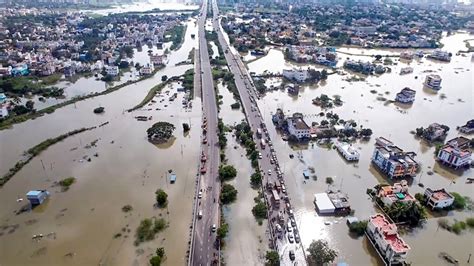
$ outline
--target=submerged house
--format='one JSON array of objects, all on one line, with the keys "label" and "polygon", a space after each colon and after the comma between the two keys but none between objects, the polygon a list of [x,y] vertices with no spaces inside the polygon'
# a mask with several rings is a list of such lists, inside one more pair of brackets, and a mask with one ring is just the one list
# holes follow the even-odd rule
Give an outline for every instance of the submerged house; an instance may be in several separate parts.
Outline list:
[{"label": "submerged house", "polygon": [[427,206],[432,208],[433,209],[438,209],[447,208],[451,206],[454,202],[454,196],[453,196],[444,189],[433,190],[429,188],[427,188],[424,193],[424,195],[426,199],[426,204]]},{"label": "submerged house", "polygon": [[411,177],[416,176],[417,170],[418,172],[419,165],[414,158],[417,155],[413,152],[405,152],[400,148],[396,146],[390,141],[384,138],[378,138],[376,143],[377,143],[372,156],[371,161],[381,172],[385,174],[390,178],[399,178],[407,176]]},{"label": "submerged house", "polygon": [[303,115],[300,113],[296,113],[292,116],[287,118],[288,129],[288,133],[293,136],[294,136],[299,140],[305,139],[309,139],[310,137],[310,128],[305,121],[304,122]]},{"label": "submerged house", "polygon": [[434,90],[440,90],[441,88],[441,82],[442,80],[440,76],[439,75],[431,74],[427,76],[426,76],[425,80],[424,85]]},{"label": "submerged house", "polygon": [[377,249],[387,265],[402,264],[406,260],[408,252],[410,251],[410,248],[398,234],[397,226],[389,222],[387,218],[383,214],[377,213],[379,214],[372,215],[369,220],[367,226],[366,231],[372,245]]},{"label": "submerged house", "polygon": [[413,90],[407,87],[404,87],[400,92],[396,94],[396,99],[394,99],[398,102],[407,104],[412,103],[413,103],[415,99],[416,91]]},{"label": "submerged house", "polygon": [[469,148],[469,144],[470,140],[466,138],[461,136],[450,140],[440,149],[437,155],[437,160],[443,164],[456,169],[467,167],[471,164],[472,158],[471,160],[472,153]]}]

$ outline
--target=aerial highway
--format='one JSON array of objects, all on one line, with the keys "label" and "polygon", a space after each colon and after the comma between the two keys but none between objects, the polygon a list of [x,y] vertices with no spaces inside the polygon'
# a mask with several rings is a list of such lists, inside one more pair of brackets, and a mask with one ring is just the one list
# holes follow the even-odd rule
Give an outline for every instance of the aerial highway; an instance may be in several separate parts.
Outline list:
[{"label": "aerial highway", "polygon": [[[220,26],[219,13],[216,0],[211,0],[213,9],[213,28],[218,34],[218,39],[224,53],[229,69],[234,76],[236,86],[239,92],[243,108],[248,122],[254,134],[260,128],[264,134],[261,137],[265,139],[269,145],[266,149],[264,145],[257,145],[257,149],[263,155],[259,160],[260,170],[263,176],[264,191],[266,202],[269,210],[268,214],[270,237],[274,249],[279,252],[282,265],[306,265],[304,250],[302,245],[289,198],[286,191],[282,192],[278,192],[284,203],[278,204],[272,200],[272,187],[277,184],[284,184],[284,179],[283,174],[277,174],[280,170],[274,149],[263,119],[256,102],[258,98],[255,87],[247,70],[242,62],[239,54],[234,54],[226,41]],[[292,230],[287,230],[291,223]],[[256,134],[253,139],[258,140]],[[294,254],[290,259],[290,252]]]},{"label": "aerial highway", "polygon": [[220,161],[218,140],[217,133],[218,113],[214,87],[205,33],[205,27],[208,7],[207,1],[203,1],[201,12],[198,21],[199,54],[197,57],[199,61],[195,65],[196,84],[200,88],[202,99],[202,110],[203,116],[200,165],[196,193],[191,241],[190,256],[188,261],[188,265],[218,265],[220,260],[219,251],[219,244],[216,237],[216,231],[219,226],[220,213],[219,204],[220,182],[218,178],[218,169]]}]

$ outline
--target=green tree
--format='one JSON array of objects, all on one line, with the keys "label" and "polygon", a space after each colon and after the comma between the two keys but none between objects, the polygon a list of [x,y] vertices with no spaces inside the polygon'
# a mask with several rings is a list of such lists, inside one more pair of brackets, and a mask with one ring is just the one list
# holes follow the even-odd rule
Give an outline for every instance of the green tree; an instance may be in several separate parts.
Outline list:
[{"label": "green tree", "polygon": [[221,240],[224,239],[227,235],[229,229],[228,228],[228,224],[226,223],[222,224],[217,230],[217,238]]},{"label": "green tree", "polygon": [[162,83],[163,82],[167,80],[168,79],[167,75],[163,75],[161,78]]},{"label": "green tree", "polygon": [[260,201],[252,208],[252,212],[257,219],[266,219],[267,217],[267,207],[265,203],[261,201]]},{"label": "green tree", "polygon": [[221,181],[229,180],[237,176],[237,171],[234,166],[230,165],[221,165],[219,168],[219,176]]},{"label": "green tree", "polygon": [[333,262],[336,258],[338,254],[335,250],[331,249],[326,241],[322,240],[313,240],[313,242],[312,242],[307,250],[309,254],[308,255],[308,264],[312,266],[313,265],[318,266]]},{"label": "green tree", "polygon": [[156,199],[158,206],[162,207],[166,206],[167,200],[168,195],[167,194],[164,190],[160,189],[159,189],[155,192],[156,196]]},{"label": "green tree", "polygon": [[266,265],[269,266],[279,266],[280,264],[280,258],[278,252],[271,250],[272,251],[267,251],[265,256],[266,260]]},{"label": "green tree", "polygon": [[224,184],[221,189],[220,199],[223,204],[227,204],[232,202],[236,200],[238,191],[235,188],[235,187],[229,184]]},{"label": "green tree", "polygon": [[152,125],[147,131],[148,139],[151,140],[161,142],[169,140],[173,135],[173,131],[175,130],[175,126],[171,123],[162,121],[163,122],[158,122]]},{"label": "green tree", "polygon": [[262,181],[262,177],[260,173],[261,172],[256,172],[252,174],[250,180],[251,178],[251,182],[252,186],[257,187],[259,187],[260,186]]}]

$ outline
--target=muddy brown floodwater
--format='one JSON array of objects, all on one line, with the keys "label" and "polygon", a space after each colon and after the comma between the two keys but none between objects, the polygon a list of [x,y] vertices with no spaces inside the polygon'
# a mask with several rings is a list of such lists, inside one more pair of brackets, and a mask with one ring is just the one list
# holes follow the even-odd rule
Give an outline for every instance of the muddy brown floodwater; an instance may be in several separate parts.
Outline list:
[{"label": "muddy brown floodwater", "polygon": [[[249,160],[246,156],[245,148],[236,142],[235,136],[230,131],[227,135],[227,145],[225,151],[227,163],[234,166],[238,172],[237,176],[233,180],[226,182],[233,185],[238,190],[237,200],[233,203],[223,207],[223,213],[226,221],[229,225],[229,232],[225,241],[224,254],[224,262],[228,265],[263,265],[265,261],[264,257],[268,246],[267,224],[266,220],[259,226],[251,211],[255,204],[254,198],[258,196],[258,191],[251,188],[250,181],[250,176],[254,171]],[[230,105],[235,102],[232,93],[219,82],[218,87],[219,95],[222,95],[222,105],[220,106],[219,117],[223,119],[224,124],[228,126],[232,126],[241,122],[245,117],[240,109],[231,109]]]},{"label": "muddy brown floodwater", "polygon": [[[186,60],[190,50],[198,44],[189,36],[197,31],[193,21],[188,21],[184,46],[169,55],[170,63],[152,78],[123,88],[110,94],[86,100],[57,110],[51,114],[16,125],[11,129],[0,131],[0,173],[4,173],[22,157],[23,151],[48,138],[54,137],[76,128],[93,126],[108,121],[108,125],[69,138],[52,146],[35,158],[0,189],[0,265],[146,265],[150,255],[161,245],[165,248],[167,265],[183,265],[186,260],[186,254],[199,151],[201,111],[200,98],[195,98],[192,109],[182,108],[184,93],[176,91],[180,84],[172,84],[164,88],[162,93],[154,98],[156,102],[132,113],[124,112],[139,103],[153,86],[161,82],[162,75],[175,76],[182,74],[193,65],[173,66],[178,62]],[[169,227],[152,241],[133,246],[135,232],[140,220],[153,217],[164,217],[169,223]],[[167,121],[176,125],[175,138],[172,142],[161,145],[154,145],[148,142],[145,131],[156,121]],[[26,203],[25,193],[33,189],[47,189],[52,193],[47,203],[29,212],[16,214]],[[169,206],[163,210],[154,208],[155,192],[160,187],[168,193]],[[74,176],[76,181],[67,192],[63,192],[53,183],[68,176]],[[177,175],[177,182],[171,185],[167,177],[169,168]],[[134,117],[139,115],[152,116],[152,120],[140,123]],[[98,106],[105,106],[105,113],[97,115],[91,111]],[[183,134],[182,123],[191,123],[191,132]],[[121,212],[122,207],[128,204],[134,208],[130,213]],[[174,102],[167,100],[175,91],[179,95]],[[41,240],[32,240],[32,235],[44,234]],[[98,140],[95,146],[86,148],[93,140]],[[23,202],[17,202],[17,198],[23,198]],[[114,238],[120,232],[120,237]]]},{"label": "muddy brown floodwater", "polygon": [[[443,188],[474,198],[473,185],[465,184],[466,178],[474,176],[472,169],[456,175],[439,166],[434,159],[434,147],[414,138],[410,131],[421,126],[425,127],[434,122],[445,124],[451,128],[447,139],[459,136],[456,128],[474,117],[473,86],[473,64],[470,53],[465,56],[455,55],[449,64],[424,59],[408,63],[396,61],[397,65],[391,65],[392,73],[367,77],[366,81],[350,82],[343,80],[352,75],[330,75],[326,81],[316,85],[304,86],[298,97],[294,98],[282,91],[269,92],[258,103],[267,124],[287,180],[287,187],[294,206],[303,244],[307,248],[313,239],[324,239],[339,252],[337,262],[345,261],[352,265],[370,265],[382,263],[365,237],[357,238],[350,237],[344,218],[322,217],[317,215],[313,202],[313,194],[326,191],[328,186],[325,182],[326,177],[331,176],[335,179],[333,187],[347,193],[356,217],[366,219],[377,211],[366,194],[366,189],[389,181],[375,170],[370,163],[376,137],[383,136],[390,139],[404,150],[417,152],[416,159],[422,164],[422,173],[412,180],[409,191],[412,195],[425,190],[417,184],[436,189]],[[372,129],[374,133],[370,141],[354,143],[360,153],[360,161],[355,164],[346,163],[337,152],[312,143],[303,147],[292,147],[282,140],[272,125],[271,116],[277,108],[281,108],[288,114],[299,112],[305,114],[307,123],[319,122],[323,119],[317,116],[322,110],[312,104],[311,100],[321,94],[340,95],[345,105],[331,109],[345,120],[354,119],[356,123]],[[415,265],[445,265],[438,256],[439,252],[447,252],[465,265],[474,245],[472,232],[467,231],[460,235],[456,235],[438,228],[437,218],[430,216],[424,227],[403,233],[402,236],[412,249],[407,260]],[[249,64],[249,71],[259,73],[266,71],[279,72],[294,65],[285,61],[281,51],[272,49],[268,55]],[[398,106],[377,100],[380,95],[390,100],[405,86],[417,91],[415,103],[409,107]],[[463,40],[470,38],[469,34],[460,33],[443,38],[444,49],[454,54],[459,50],[465,50]],[[427,69],[442,76],[442,88],[438,93],[422,88]],[[446,218],[450,220],[473,217],[472,211],[451,211]],[[313,166],[318,177],[317,181],[310,180],[304,184],[302,171]],[[399,76],[400,68],[408,65],[414,68],[414,73],[403,76]],[[371,50],[372,53],[386,54],[388,50]],[[362,53],[362,49],[351,48],[349,52]],[[340,54],[342,64],[344,59],[351,56]],[[371,57],[356,57],[362,59],[371,60]],[[377,90],[377,94],[372,94],[369,90]],[[428,175],[427,171],[434,171],[434,175]],[[295,155],[294,159],[289,159],[289,154]]]}]

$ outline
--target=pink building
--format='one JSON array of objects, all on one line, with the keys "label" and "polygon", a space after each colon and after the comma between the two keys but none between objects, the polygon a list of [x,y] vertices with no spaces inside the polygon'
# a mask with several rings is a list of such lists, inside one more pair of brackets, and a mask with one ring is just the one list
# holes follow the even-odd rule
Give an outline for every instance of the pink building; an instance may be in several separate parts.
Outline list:
[{"label": "pink building", "polygon": [[384,215],[379,213],[370,217],[366,230],[367,234],[375,248],[376,248],[385,261],[389,264],[396,264],[404,262],[410,249],[409,245],[404,242],[398,234],[396,225],[391,223],[386,219]]}]

